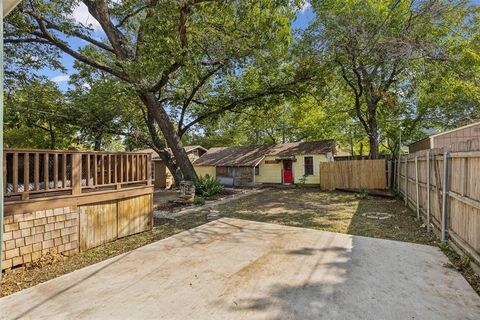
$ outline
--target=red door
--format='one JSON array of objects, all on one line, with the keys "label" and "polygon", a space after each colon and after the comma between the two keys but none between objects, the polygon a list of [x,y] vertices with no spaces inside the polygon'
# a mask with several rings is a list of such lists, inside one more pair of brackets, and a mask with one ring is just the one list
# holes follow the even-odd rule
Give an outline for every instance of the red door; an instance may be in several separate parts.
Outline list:
[{"label": "red door", "polygon": [[292,165],[292,160],[283,160],[283,180],[284,184],[290,184],[293,182]]}]

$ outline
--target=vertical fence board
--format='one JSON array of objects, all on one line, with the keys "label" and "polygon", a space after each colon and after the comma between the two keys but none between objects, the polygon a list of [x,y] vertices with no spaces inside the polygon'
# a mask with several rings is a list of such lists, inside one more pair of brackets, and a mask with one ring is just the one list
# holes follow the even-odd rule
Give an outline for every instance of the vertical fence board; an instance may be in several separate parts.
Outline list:
[{"label": "vertical fence board", "polygon": [[[440,149],[434,149],[426,152],[419,152],[407,156],[403,156],[398,160],[408,163],[403,170],[398,170],[399,178],[408,182],[400,185],[400,191],[404,198],[408,198],[408,205],[412,208],[418,208],[421,218],[426,219],[426,224],[429,231],[432,224],[440,233],[444,241],[455,241],[456,245],[472,255],[476,261],[480,263],[480,152],[457,152],[452,156]],[[417,198],[413,188],[414,184],[419,189]],[[415,164],[415,170],[411,169],[413,164]]]}]

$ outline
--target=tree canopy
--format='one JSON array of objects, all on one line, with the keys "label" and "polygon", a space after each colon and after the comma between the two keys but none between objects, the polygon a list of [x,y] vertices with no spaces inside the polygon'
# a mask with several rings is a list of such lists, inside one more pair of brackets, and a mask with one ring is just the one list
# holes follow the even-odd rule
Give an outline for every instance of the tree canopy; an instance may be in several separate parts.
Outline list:
[{"label": "tree canopy", "polygon": [[[6,141],[9,146],[63,148],[74,145],[80,148],[107,149],[153,147],[177,179],[195,179],[195,173],[183,149],[184,142],[213,146],[259,144],[335,138],[339,150],[376,157],[381,153],[397,154],[400,150],[400,140],[410,142],[423,137],[428,130],[449,128],[480,119],[480,51],[479,8],[465,0],[360,1],[310,0],[313,17],[306,28],[294,29],[293,24],[300,14],[305,1],[277,0],[216,1],[212,0],[103,0],[95,1],[64,0],[60,1],[32,0],[21,4],[5,21],[5,42],[7,93],[6,106]],[[67,72],[62,62],[62,55],[70,55],[75,61],[68,88],[63,90],[37,72],[46,68]],[[71,18],[73,11],[82,4],[99,24],[96,28]]]}]

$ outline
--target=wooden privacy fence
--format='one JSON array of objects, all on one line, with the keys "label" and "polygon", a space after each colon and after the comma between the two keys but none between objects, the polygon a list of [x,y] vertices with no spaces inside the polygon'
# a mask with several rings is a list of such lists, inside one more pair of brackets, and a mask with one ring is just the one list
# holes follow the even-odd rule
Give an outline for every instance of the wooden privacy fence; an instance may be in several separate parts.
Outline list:
[{"label": "wooden privacy fence", "polygon": [[120,153],[11,149],[5,149],[3,174],[4,180],[4,208],[5,218],[3,227],[5,252],[1,258],[4,262],[1,268],[6,269],[36,260],[42,255],[52,250],[66,255],[97,246],[108,241],[150,229],[152,225],[153,213],[153,187],[151,177],[151,153]]},{"label": "wooden privacy fence", "polygon": [[347,189],[387,189],[389,186],[389,166],[384,158],[377,160],[351,160],[345,161],[323,162],[320,163],[320,186],[322,190],[333,190],[338,188]]},{"label": "wooden privacy fence", "polygon": [[423,218],[429,230],[432,226],[440,232],[442,241],[451,241],[472,256],[480,264],[480,152],[448,152],[441,149],[431,149],[417,152],[400,158],[394,161],[395,172],[394,173],[395,179],[394,183],[395,189],[403,195],[406,204],[415,210],[418,218]]}]

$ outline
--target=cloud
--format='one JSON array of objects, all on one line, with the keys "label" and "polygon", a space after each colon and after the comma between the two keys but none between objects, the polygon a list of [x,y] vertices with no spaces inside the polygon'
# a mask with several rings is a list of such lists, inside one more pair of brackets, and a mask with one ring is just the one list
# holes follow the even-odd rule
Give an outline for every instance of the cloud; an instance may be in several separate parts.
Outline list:
[{"label": "cloud", "polygon": [[56,83],[68,82],[70,79],[71,78],[67,75],[58,75],[60,76],[56,76],[51,79],[51,81],[52,81]]},{"label": "cloud", "polygon": [[76,6],[72,14],[72,18],[78,22],[81,23],[86,26],[90,26],[94,28],[95,29],[99,29],[100,25],[96,19],[88,12],[88,8],[86,6],[83,2],[79,2],[81,3],[77,6]]},{"label": "cloud", "polygon": [[300,10],[301,12],[305,12],[307,10],[311,7],[310,1],[309,0],[305,0],[302,5],[301,9]]}]

